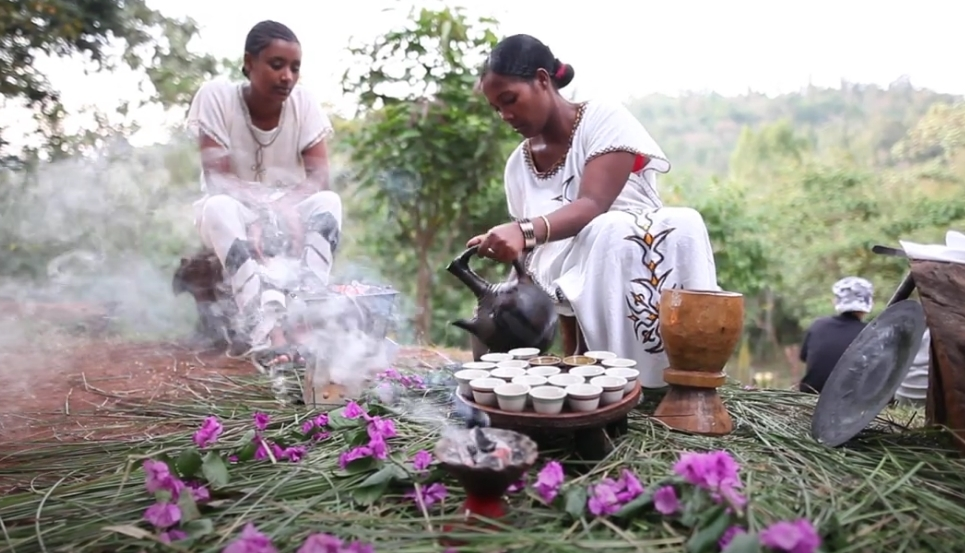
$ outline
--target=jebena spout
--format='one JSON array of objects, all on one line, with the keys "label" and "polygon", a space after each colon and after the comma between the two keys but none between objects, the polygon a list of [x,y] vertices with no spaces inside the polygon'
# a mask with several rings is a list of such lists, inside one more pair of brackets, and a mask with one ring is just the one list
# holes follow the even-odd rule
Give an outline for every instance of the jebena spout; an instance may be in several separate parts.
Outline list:
[{"label": "jebena spout", "polygon": [[477,299],[482,298],[492,286],[469,267],[469,259],[478,252],[478,246],[474,246],[466,250],[458,257],[451,262],[447,267],[447,271],[455,276],[469,288]]},{"label": "jebena spout", "polygon": [[460,328],[466,331],[475,336],[477,336],[477,332],[478,328],[477,321],[464,319],[459,319],[450,323],[455,327]]}]

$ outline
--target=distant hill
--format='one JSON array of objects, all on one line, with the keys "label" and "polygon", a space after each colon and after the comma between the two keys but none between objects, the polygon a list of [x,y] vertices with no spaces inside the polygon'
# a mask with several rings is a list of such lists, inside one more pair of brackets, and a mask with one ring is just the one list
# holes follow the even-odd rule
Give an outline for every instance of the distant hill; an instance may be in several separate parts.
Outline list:
[{"label": "distant hill", "polygon": [[627,106],[646,126],[671,160],[674,169],[667,180],[690,189],[698,188],[713,176],[726,176],[731,155],[745,126],[753,128],[787,119],[801,135],[807,137],[818,152],[845,151],[857,165],[872,166],[889,165],[891,148],[932,104],[960,102],[961,97],[913,87],[907,80],[899,80],[886,87],[845,83],[838,89],[810,87],[800,92],[771,97],[756,92],[730,98],[715,94],[695,94],[678,97],[650,95],[632,100]]}]

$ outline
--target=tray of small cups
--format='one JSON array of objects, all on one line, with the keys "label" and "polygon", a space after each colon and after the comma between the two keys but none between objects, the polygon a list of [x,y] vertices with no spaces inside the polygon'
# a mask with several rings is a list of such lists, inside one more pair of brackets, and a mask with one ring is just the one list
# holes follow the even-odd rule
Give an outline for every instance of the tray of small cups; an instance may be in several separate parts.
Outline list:
[{"label": "tray of small cups", "polygon": [[501,411],[507,414],[524,413],[551,416],[567,413],[589,414],[624,401],[636,388],[639,374],[634,360],[618,358],[613,352],[595,351],[580,356],[560,357],[540,354],[536,348],[521,348],[507,353],[491,353],[482,356],[480,361],[467,362],[454,374],[460,395],[480,406]]}]

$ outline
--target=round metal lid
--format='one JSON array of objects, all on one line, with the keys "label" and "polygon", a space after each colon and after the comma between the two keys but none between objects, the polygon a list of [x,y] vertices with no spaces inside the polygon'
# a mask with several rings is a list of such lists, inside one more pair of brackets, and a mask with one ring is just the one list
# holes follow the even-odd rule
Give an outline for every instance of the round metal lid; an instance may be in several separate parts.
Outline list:
[{"label": "round metal lid", "polygon": [[893,398],[920,347],[926,326],[923,309],[920,303],[914,300],[903,300],[888,307],[862,330],[839,360],[822,389],[812,417],[811,434],[814,439],[828,447],[836,447],[845,443],[862,431],[885,407]]}]

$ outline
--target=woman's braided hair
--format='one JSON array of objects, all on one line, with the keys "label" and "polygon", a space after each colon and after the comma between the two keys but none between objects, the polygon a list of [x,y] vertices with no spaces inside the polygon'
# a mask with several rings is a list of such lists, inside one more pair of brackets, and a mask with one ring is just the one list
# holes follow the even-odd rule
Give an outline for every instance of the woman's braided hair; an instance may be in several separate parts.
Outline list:
[{"label": "woman's braided hair", "polygon": [[[298,39],[292,30],[284,24],[270,20],[266,20],[260,22],[253,26],[246,37],[245,46],[245,53],[254,57],[257,56],[275,40],[281,40],[287,42],[299,43]],[[242,72],[246,78],[249,76],[247,69],[242,68]]]},{"label": "woman's braided hair", "polygon": [[550,76],[553,83],[557,89],[561,89],[568,85],[574,78],[575,72],[572,66],[563,63],[555,57],[549,47],[534,37],[526,34],[519,34],[505,38],[494,47],[482,69],[482,75],[491,72],[498,75],[517,78],[528,81],[534,80],[539,69],[545,70]]}]

